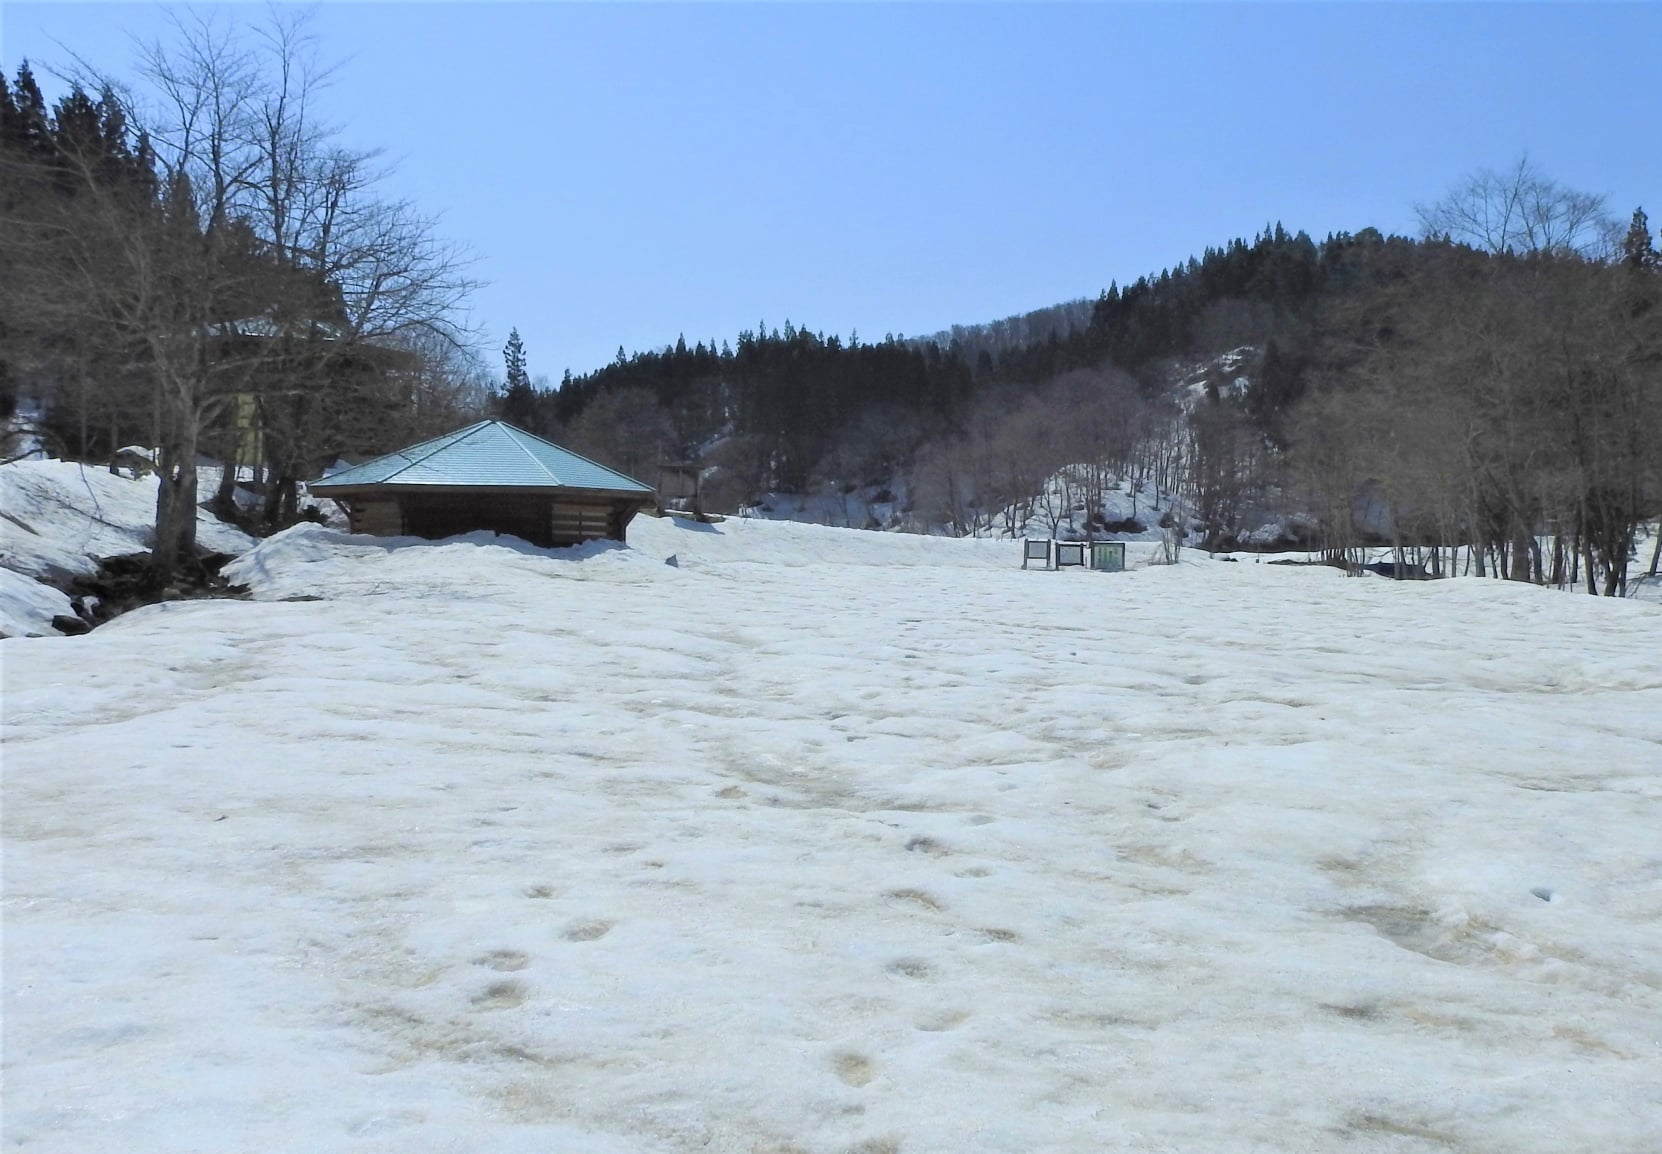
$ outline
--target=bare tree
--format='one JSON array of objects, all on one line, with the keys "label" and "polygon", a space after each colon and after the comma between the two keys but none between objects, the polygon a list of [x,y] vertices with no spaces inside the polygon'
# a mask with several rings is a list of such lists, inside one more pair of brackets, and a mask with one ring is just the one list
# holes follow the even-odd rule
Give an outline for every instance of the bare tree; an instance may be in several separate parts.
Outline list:
[{"label": "bare tree", "polygon": [[1464,542],[1475,573],[1570,587],[1583,578],[1589,591],[1618,595],[1624,590],[1638,526],[1662,501],[1655,445],[1662,436],[1662,281],[1642,262],[1630,264],[1587,259],[1560,242],[1525,253],[1435,243],[1381,256],[1388,264],[1369,271],[1367,284],[1325,305],[1318,388],[1297,414],[1291,455],[1335,545],[1359,536],[1346,505],[1369,493],[1381,500],[1399,557],[1406,543],[1451,547]]},{"label": "bare tree", "polygon": [[915,458],[911,480],[914,513],[921,518],[926,531],[939,524],[956,537],[973,535],[979,519],[978,497],[966,442],[959,438],[943,438],[928,443],[921,448]]},{"label": "bare tree", "polygon": [[664,461],[678,458],[677,446],[673,442],[673,425],[669,413],[648,389],[630,387],[606,390],[594,399],[572,423],[567,431],[569,446],[576,451],[649,484],[656,484],[658,467]]},{"label": "bare tree", "polygon": [[1614,224],[1607,212],[1605,196],[1571,190],[1544,175],[1525,154],[1505,170],[1482,169],[1464,179],[1438,201],[1415,206],[1425,236],[1447,238],[1493,254],[1530,255],[1534,254],[1604,256],[1614,235]]},{"label": "bare tree", "polygon": [[315,118],[315,96],[328,78],[302,20],[274,11],[266,24],[251,31],[207,14],[175,14],[168,37],[140,47],[140,87],[126,90],[82,63],[77,78],[106,91],[122,91],[128,123],[143,126],[161,182],[157,205],[139,210],[101,189],[92,172],[79,173],[73,227],[46,220],[37,234],[58,247],[37,304],[57,328],[101,333],[148,379],[160,478],[153,562],[164,575],[195,550],[197,452],[243,400],[255,397],[277,485],[278,512],[292,514],[294,481],[342,409],[325,395],[342,382],[368,389],[371,413],[397,406],[388,368],[411,371],[418,335],[459,346],[465,335],[455,318],[471,288],[460,253],[436,240],[432,223],[405,204],[379,198],[373,156],[334,147],[334,129]]}]

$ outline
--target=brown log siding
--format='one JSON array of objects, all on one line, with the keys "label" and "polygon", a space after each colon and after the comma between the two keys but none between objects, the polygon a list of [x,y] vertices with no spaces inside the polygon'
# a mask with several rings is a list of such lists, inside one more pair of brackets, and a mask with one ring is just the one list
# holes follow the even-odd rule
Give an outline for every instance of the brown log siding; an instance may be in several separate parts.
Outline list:
[{"label": "brown log siding", "polygon": [[562,547],[600,538],[625,541],[626,526],[641,503],[624,500],[600,498],[560,498],[529,494],[449,492],[407,493],[354,497],[347,500],[352,531],[382,536],[411,535],[436,539],[483,530],[512,535],[543,547]]}]

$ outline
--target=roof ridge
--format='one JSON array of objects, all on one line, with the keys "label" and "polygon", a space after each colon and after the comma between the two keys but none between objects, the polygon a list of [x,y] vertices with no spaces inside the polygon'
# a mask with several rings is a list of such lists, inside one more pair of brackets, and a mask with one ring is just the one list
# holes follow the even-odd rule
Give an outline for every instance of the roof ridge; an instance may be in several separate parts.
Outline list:
[{"label": "roof ridge", "polygon": [[[400,457],[408,463],[382,478],[379,483],[386,483],[422,462],[464,440],[492,421],[482,421],[464,428],[402,450],[395,450],[364,464],[370,464],[387,457]],[[420,449],[425,445],[434,446],[419,457],[408,456],[408,449]]]},{"label": "roof ridge", "polygon": [[530,448],[523,444],[515,434],[524,433],[528,436],[536,436],[505,422],[498,420],[489,423],[499,425],[508,435],[508,439],[547,476],[558,486],[564,486],[565,482],[532,452]]},{"label": "roof ridge", "polygon": [[[644,490],[649,488],[644,482],[594,459],[583,455],[540,436],[527,430],[520,429],[505,422],[496,421],[505,427],[532,439],[557,451],[619,478],[640,485]],[[549,475],[558,481],[551,471]]]}]

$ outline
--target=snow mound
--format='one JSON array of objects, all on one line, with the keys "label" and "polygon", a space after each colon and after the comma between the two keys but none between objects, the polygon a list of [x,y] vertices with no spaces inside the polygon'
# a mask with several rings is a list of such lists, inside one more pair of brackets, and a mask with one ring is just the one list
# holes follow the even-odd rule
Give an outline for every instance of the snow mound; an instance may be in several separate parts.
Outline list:
[{"label": "snow mound", "polygon": [[[0,468],[0,566],[37,580],[58,580],[97,572],[97,559],[150,549],[159,481],[153,476],[134,479],[113,475],[103,468],[60,460],[18,461]],[[253,546],[254,538],[199,510],[198,539],[202,547],[219,552],[240,553]]]},{"label": "snow mound", "polygon": [[1662,606],[1662,577],[1641,576],[1636,578],[1630,578],[1627,595],[1629,599],[1649,602]]},{"label": "snow mound", "polygon": [[55,633],[51,623],[53,616],[71,615],[73,611],[68,596],[57,589],[9,569],[0,568],[0,637],[47,635]]},{"label": "snow mound", "polygon": [[677,517],[637,517],[629,527],[630,547],[650,555],[676,554],[682,563],[705,564],[752,562],[784,566],[918,566],[985,569],[1020,565],[1020,552],[1012,543],[863,530],[792,521],[729,517],[720,523],[704,524]]},{"label": "snow mound", "polygon": [[526,604],[528,581],[605,579],[635,583],[676,579],[679,570],[756,564],[777,567],[870,567],[1019,568],[1020,556],[1013,543],[981,540],[954,540],[843,529],[794,522],[736,519],[706,525],[687,518],[641,516],[631,522],[628,544],[599,540],[568,548],[541,548],[509,536],[478,532],[435,541],[420,538],[356,535],[309,522],[278,533],[225,567],[227,580],[248,586],[258,600],[361,596],[450,597],[463,587],[468,597]]},{"label": "snow mound", "polygon": [[308,521],[276,534],[226,565],[222,573],[233,584],[246,585],[259,600],[330,599],[375,596],[456,598],[526,603],[529,584],[555,577],[594,578],[600,570],[628,566],[646,573],[645,559],[614,542],[595,542],[565,550],[542,549],[514,537],[482,531],[435,541],[417,537],[381,537],[352,533]]}]

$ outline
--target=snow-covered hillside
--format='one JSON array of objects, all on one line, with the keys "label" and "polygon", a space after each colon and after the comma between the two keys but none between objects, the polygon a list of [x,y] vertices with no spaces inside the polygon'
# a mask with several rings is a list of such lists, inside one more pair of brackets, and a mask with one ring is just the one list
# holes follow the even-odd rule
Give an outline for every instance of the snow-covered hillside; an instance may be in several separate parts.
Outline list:
[{"label": "snow-covered hillside", "polygon": [[[158,479],[152,475],[135,479],[114,475],[105,468],[60,460],[14,462],[0,471],[0,566],[38,578],[58,572],[85,574],[96,572],[96,558],[148,550],[155,519]],[[254,539],[201,510],[198,519],[198,539],[203,548],[237,554],[253,546]]]},{"label": "snow-covered hillside", "polygon": [[[16,461],[0,468],[0,637],[50,633],[52,616],[71,613],[68,597],[45,581],[61,583],[70,576],[95,574],[98,559],[149,550],[155,518],[158,481],[153,475],[135,479],[114,475],[104,468],[59,460]],[[203,510],[198,515],[198,542],[205,549],[235,554],[251,548],[256,540]]]},{"label": "snow-covered hillside", "polygon": [[1100,501],[1087,501],[1089,467],[1075,464],[1049,476],[1034,498],[1002,510],[977,531],[993,537],[1056,538],[1066,540],[1098,539],[1157,544],[1165,534],[1160,524],[1189,525],[1182,501],[1147,484],[1136,485],[1123,478],[1110,478],[1102,487]]},{"label": "snow-covered hillside", "polygon": [[711,526],[638,518],[629,545],[550,553],[493,542],[382,542],[304,526],[264,542],[235,567],[262,601],[166,603],[129,613],[85,637],[5,640],[5,1145],[50,1154],[150,1151],[625,1152],[1297,1151],[1650,1152],[1662,1127],[1662,608],[1479,580],[1411,584],[1208,559],[1117,574],[1021,571],[1018,546],[736,521]]}]

